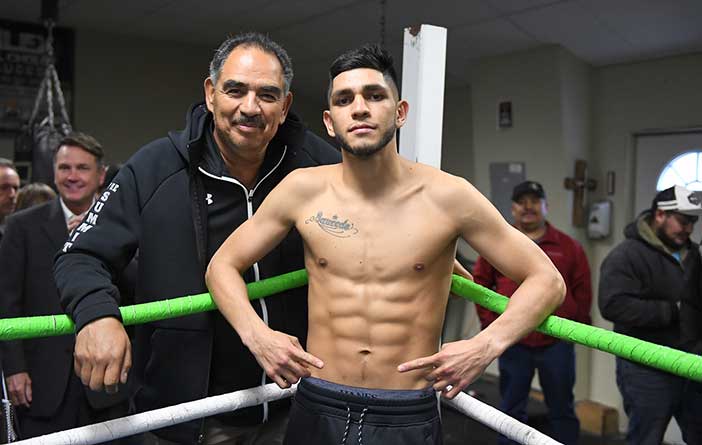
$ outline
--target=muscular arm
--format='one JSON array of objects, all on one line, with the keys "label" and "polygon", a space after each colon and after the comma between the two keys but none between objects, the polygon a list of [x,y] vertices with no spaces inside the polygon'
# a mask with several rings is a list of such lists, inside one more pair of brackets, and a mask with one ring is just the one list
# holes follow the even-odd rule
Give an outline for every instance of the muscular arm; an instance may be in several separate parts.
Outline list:
[{"label": "muscular arm", "polygon": [[507,223],[485,197],[469,186],[467,193],[472,204],[470,212],[464,215],[462,229],[463,237],[491,264],[504,275],[520,285],[511,297],[504,313],[477,336],[486,336],[495,348],[496,358],[508,347],[530,332],[561,304],[565,294],[565,285],[560,274],[545,254],[534,242]]},{"label": "muscular arm", "polygon": [[321,368],[322,364],[321,360],[304,351],[296,338],[271,330],[255,312],[248,298],[245,283],[241,274],[276,246],[286,235],[294,225],[294,211],[302,202],[304,194],[299,192],[298,187],[302,185],[298,172],[293,172],[270,193],[253,217],[237,228],[215,253],[208,267],[205,279],[219,310],[239,334],[244,344],[249,348],[265,371],[282,389],[297,381],[301,377],[309,375],[307,364]]},{"label": "muscular arm", "polygon": [[483,257],[498,270],[520,285],[510,299],[506,311],[472,339],[446,344],[438,354],[405,363],[398,368],[400,372],[429,367],[435,368],[426,377],[437,391],[442,391],[445,397],[452,398],[483,372],[485,368],[507,348],[532,330],[563,301],[565,293],[565,286],[559,273],[548,258],[537,245],[507,223],[485,197],[465,181],[452,177],[445,185],[449,191],[440,200],[440,204],[451,210],[462,237]]}]

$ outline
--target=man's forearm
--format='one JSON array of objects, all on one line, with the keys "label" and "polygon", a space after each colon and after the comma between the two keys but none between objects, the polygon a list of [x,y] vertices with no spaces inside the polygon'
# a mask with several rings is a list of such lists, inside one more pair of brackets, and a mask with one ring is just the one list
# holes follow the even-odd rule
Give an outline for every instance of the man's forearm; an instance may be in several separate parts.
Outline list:
[{"label": "man's forearm", "polygon": [[219,310],[238,334],[246,346],[250,348],[256,334],[267,327],[255,311],[249,300],[245,282],[240,275],[239,271],[213,263],[208,269],[206,279],[208,287]]},{"label": "man's forearm", "polygon": [[57,256],[54,265],[54,277],[60,296],[60,302],[65,312],[72,318],[76,325],[76,332],[80,331],[86,324],[104,317],[113,317],[121,320],[121,314],[119,308],[119,292],[112,282],[109,266],[94,256],[84,253],[70,252]]}]

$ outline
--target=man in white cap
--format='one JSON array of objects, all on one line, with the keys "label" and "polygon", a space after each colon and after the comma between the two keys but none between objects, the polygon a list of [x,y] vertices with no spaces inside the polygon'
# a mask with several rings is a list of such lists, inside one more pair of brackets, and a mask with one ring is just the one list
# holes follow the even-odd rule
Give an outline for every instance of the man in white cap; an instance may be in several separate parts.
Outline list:
[{"label": "man in white cap", "polygon": [[[698,246],[689,239],[694,226],[702,212],[702,196],[679,185],[657,192],[650,209],[643,212],[625,230],[626,239],[612,250],[602,263],[599,287],[599,307],[603,317],[614,322],[614,331],[651,342],[682,350],[687,346],[681,337],[681,301],[699,301],[700,257]],[[688,388],[689,382],[680,377],[622,359],[616,358],[616,379],[629,421],[626,443],[641,445],[661,443],[671,417],[675,417],[686,441],[697,422],[684,407],[691,394]]]}]

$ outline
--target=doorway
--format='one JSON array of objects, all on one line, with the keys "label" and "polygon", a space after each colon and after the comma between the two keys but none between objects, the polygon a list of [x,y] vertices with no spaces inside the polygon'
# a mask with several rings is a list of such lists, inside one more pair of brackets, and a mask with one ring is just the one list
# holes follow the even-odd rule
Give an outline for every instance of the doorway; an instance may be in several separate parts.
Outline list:
[{"label": "doorway", "polygon": [[[652,199],[658,190],[659,180],[664,179],[659,184],[664,188],[677,184],[696,190],[700,189],[699,182],[702,178],[702,156],[693,156],[691,154],[702,153],[702,130],[690,130],[690,131],[650,133],[635,135],[636,164],[635,183],[635,203],[633,219],[642,211],[650,207]],[[691,238],[698,244],[702,238],[702,223],[697,223]]]}]

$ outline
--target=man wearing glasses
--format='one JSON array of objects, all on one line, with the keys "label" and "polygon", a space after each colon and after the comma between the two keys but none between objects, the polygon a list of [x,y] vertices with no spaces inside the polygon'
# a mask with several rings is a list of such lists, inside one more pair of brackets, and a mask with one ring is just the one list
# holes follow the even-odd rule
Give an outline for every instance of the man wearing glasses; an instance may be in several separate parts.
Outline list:
[{"label": "man wearing glasses", "polygon": [[[686,346],[681,338],[681,301],[699,301],[700,247],[689,239],[702,209],[699,192],[694,192],[681,186],[675,186],[656,193],[650,209],[643,212],[624,231],[626,239],[612,250],[602,264],[599,288],[599,307],[603,317],[613,322],[615,331],[651,342],[683,350]],[[671,417],[675,417],[687,442],[686,436],[690,436],[690,429],[697,422],[684,407],[689,396],[688,382],[683,378],[617,358],[616,363],[617,383],[629,421],[627,436],[627,444],[661,444]]]}]

